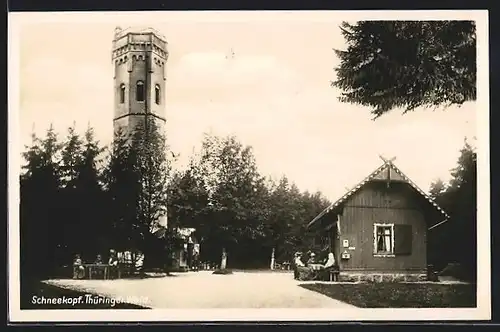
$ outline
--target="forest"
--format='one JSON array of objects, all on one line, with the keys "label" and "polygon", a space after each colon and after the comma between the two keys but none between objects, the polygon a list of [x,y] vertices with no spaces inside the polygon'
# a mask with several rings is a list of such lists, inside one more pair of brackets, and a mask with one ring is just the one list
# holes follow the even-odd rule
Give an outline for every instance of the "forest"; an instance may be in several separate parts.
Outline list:
[{"label": "forest", "polygon": [[[103,146],[95,139],[93,128],[88,128],[82,136],[72,127],[68,128],[66,136],[61,139],[54,128],[50,127],[42,139],[33,134],[32,141],[23,154],[25,162],[20,180],[21,200],[21,268],[31,275],[49,276],[57,272],[61,266],[71,264],[74,254],[81,254],[84,260],[91,261],[98,254],[105,254],[112,248],[119,250],[133,249],[145,253],[145,268],[162,267],[168,263],[169,254],[179,243],[174,231],[178,227],[192,227],[197,230],[195,235],[201,242],[201,261],[219,263],[222,248],[228,251],[230,266],[244,268],[269,267],[271,251],[275,248],[277,261],[290,260],[294,251],[308,246],[309,237],[304,236],[306,224],[328,205],[329,201],[320,192],[312,193],[302,191],[285,176],[275,180],[260,173],[251,147],[243,145],[235,136],[222,137],[206,134],[199,150],[192,154],[188,166],[178,170],[172,169],[172,164],[178,156],[172,153],[153,124],[147,129],[139,128],[131,139],[118,134],[110,146]],[[168,235],[160,239],[151,232],[166,215],[168,222]]]},{"label": "forest", "polygon": [[[274,247],[277,261],[290,261],[294,251],[307,249],[313,240],[304,227],[331,202],[319,192],[313,193],[302,191],[286,176],[274,180],[260,173],[251,147],[243,144],[234,136],[220,137],[206,133],[200,149],[190,156],[188,165],[182,169],[172,169],[172,164],[178,156],[171,152],[155,128],[149,128],[150,134],[144,135],[144,129],[139,129],[131,144],[119,134],[110,146],[102,146],[95,138],[93,129],[89,127],[82,136],[70,126],[65,137],[60,138],[51,126],[42,139],[33,134],[31,146],[27,146],[23,155],[25,161],[20,181],[21,205],[21,268],[29,274],[44,277],[55,275],[61,266],[69,264],[76,253],[91,261],[98,253],[107,253],[111,247],[120,250],[132,248],[145,252],[145,268],[161,267],[168,263],[169,252],[179,243],[171,231],[164,239],[154,236],[151,231],[162,216],[167,216],[169,231],[179,227],[194,227],[202,245],[201,261],[218,263],[223,247],[229,253],[229,265],[233,268],[267,268]],[[438,180],[431,185],[430,194],[452,217],[450,221],[432,230],[429,235],[429,261],[441,269],[449,262],[460,262],[470,273],[467,278],[474,278],[476,255],[476,151],[466,141],[448,183]]]}]

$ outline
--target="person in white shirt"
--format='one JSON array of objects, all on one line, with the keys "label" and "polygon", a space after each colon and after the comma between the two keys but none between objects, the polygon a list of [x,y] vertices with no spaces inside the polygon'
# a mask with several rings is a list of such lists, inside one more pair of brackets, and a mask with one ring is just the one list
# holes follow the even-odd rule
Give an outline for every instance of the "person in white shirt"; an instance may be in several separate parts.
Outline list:
[{"label": "person in white shirt", "polygon": [[295,258],[294,262],[296,266],[306,267],[304,266],[306,265],[302,262],[301,257],[302,256],[301,253],[297,253],[295,254]]},{"label": "person in white shirt", "polygon": [[77,254],[73,263],[73,278],[76,279],[83,279],[85,276],[85,269],[83,265],[83,262],[79,254]]},{"label": "person in white shirt", "polygon": [[115,250],[111,249],[110,252],[109,261],[108,259],[109,271],[109,277],[113,278],[117,277],[118,273],[118,259]]},{"label": "person in white shirt", "polygon": [[327,268],[331,268],[331,267],[335,266],[336,260],[335,262],[334,254],[330,252],[328,255],[328,257],[327,261],[324,266],[325,270]]},{"label": "person in white shirt", "polygon": [[118,264],[118,259],[115,251],[114,250],[110,250],[110,255],[109,259],[108,264],[112,266],[117,266]]},{"label": "person in white shirt", "polygon": [[[336,281],[338,274],[338,267],[335,260],[334,254],[331,251],[328,255],[328,258],[325,264],[322,266],[322,270],[325,272],[330,272],[330,277],[332,277],[334,278],[329,280],[334,281]],[[328,277],[328,275],[325,275],[325,277]]]}]

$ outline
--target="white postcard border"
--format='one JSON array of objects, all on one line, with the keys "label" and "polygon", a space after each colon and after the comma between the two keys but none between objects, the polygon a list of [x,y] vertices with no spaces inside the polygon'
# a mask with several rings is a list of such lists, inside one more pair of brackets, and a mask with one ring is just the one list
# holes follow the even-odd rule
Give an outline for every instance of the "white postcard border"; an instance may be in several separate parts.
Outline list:
[{"label": "white postcard border", "polygon": [[[8,200],[9,208],[8,233],[9,318],[10,322],[42,322],[46,321],[61,322],[119,321],[124,322],[151,321],[333,321],[387,320],[391,321],[456,320],[486,320],[491,318],[490,215],[489,120],[489,89],[488,12],[484,10],[460,11],[350,11],[252,12],[124,12],[105,12],[9,13],[8,42],[9,65],[8,70],[9,91],[8,120],[8,183],[9,193]],[[19,172],[21,159],[19,141],[19,47],[20,29],[23,24],[33,24],[53,22],[84,23],[102,23],[114,20],[131,24],[140,24],[147,17],[148,24],[163,20],[237,21],[246,20],[331,20],[332,14],[347,21],[366,20],[441,20],[445,19],[466,20],[475,20],[477,32],[477,104],[478,180],[478,257],[477,308],[457,309],[326,309],[218,309],[120,310],[20,310],[19,249]]]}]

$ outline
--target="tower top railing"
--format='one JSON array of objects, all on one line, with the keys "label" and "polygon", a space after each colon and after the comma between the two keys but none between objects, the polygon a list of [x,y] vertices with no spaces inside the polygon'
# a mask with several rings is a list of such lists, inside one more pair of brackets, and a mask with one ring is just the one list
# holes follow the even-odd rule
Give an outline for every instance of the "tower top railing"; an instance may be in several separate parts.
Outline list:
[{"label": "tower top railing", "polygon": [[128,27],[124,29],[120,27],[116,27],[115,30],[115,39],[117,39],[130,33],[133,34],[143,34],[152,33],[161,39],[166,42],[166,38],[165,35],[158,31],[158,30],[151,27]]}]

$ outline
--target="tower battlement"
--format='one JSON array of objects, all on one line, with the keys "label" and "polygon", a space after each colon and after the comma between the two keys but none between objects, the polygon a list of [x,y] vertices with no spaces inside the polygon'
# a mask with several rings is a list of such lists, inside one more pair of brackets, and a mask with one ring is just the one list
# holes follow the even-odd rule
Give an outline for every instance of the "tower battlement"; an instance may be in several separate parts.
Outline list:
[{"label": "tower battlement", "polygon": [[120,38],[128,34],[153,34],[166,43],[167,42],[166,37],[162,33],[155,29],[151,27],[140,27],[134,26],[136,27],[128,27],[124,29],[123,30],[120,26],[115,28],[115,33],[114,38],[115,40]]},{"label": "tower battlement", "polygon": [[165,59],[168,59],[168,43],[164,35],[152,28],[128,28],[123,31],[120,27],[115,28],[115,32],[112,44],[112,59],[114,60],[129,52],[139,52],[150,51]]}]

